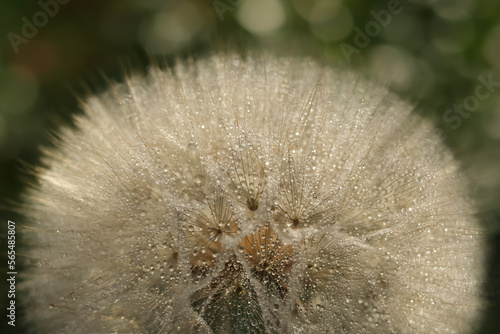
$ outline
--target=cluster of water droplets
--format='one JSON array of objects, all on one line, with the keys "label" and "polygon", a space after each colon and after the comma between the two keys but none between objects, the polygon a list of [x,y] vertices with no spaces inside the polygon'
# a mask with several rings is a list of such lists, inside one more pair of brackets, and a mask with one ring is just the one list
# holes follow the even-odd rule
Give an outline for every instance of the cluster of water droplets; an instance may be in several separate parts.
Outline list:
[{"label": "cluster of water droplets", "polygon": [[176,66],[175,71],[154,69],[147,78],[132,77],[100,96],[88,97],[83,106],[85,115],[76,119],[77,130],[62,129],[57,150],[47,150],[44,168],[36,169],[41,183],[27,195],[26,213],[34,222],[25,234],[31,245],[23,286],[26,296],[28,317],[45,332],[254,333],[445,333],[455,333],[469,326],[479,300],[477,292],[480,280],[481,238],[457,163],[432,131],[432,127],[411,112],[411,107],[390,95],[375,81],[367,81],[356,74],[325,68],[312,61],[267,56],[243,58],[227,55]]}]

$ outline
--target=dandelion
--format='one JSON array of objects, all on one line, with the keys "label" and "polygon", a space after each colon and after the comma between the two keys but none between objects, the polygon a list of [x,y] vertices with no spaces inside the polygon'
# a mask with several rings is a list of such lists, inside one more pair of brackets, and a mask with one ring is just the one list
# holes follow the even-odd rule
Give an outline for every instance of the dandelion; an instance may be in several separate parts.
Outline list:
[{"label": "dandelion", "polygon": [[187,63],[180,62],[172,69],[153,68],[147,77],[133,76],[82,102],[83,115],[75,118],[76,130],[65,128],[57,136],[55,149],[46,149],[43,167],[36,168],[38,182],[26,195],[25,213],[31,222],[23,234],[29,246],[22,286],[27,317],[36,333],[130,332],[148,333],[463,333],[472,330],[481,306],[480,287],[482,279],[483,243],[473,204],[457,162],[432,129],[432,125],[412,112],[412,107],[386,91],[377,81],[370,81],[355,73],[322,66],[311,60],[255,55],[243,58],[233,54],[222,54]]}]

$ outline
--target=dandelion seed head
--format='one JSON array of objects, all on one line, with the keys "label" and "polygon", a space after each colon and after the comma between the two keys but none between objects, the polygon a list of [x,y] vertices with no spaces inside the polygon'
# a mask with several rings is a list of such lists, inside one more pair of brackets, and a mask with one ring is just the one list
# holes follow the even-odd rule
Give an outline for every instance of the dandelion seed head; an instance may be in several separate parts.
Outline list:
[{"label": "dandelion seed head", "polygon": [[83,104],[84,115],[76,117],[76,129],[62,129],[57,149],[47,150],[43,168],[38,168],[39,184],[26,195],[26,214],[34,223],[23,233],[29,242],[27,269],[23,282],[28,317],[44,332],[253,333],[313,333],[336,332],[361,333],[457,333],[469,330],[477,316],[483,257],[481,232],[458,163],[432,130],[432,125],[412,112],[412,106],[387,92],[383,85],[352,72],[322,66],[309,59],[280,58],[268,55],[243,57],[221,54],[188,63],[180,63],[168,70],[153,68],[146,77],[132,76],[100,95],[88,97]]}]

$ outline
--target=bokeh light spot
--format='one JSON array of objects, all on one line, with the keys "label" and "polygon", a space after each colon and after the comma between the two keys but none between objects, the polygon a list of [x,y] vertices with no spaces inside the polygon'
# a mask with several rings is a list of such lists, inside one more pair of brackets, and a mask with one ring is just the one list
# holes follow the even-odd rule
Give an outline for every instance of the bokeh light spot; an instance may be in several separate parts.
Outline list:
[{"label": "bokeh light spot", "polygon": [[267,34],[281,27],[285,21],[285,14],[283,6],[281,2],[277,0],[245,0],[238,9],[237,17],[240,24],[249,31],[256,34]]}]

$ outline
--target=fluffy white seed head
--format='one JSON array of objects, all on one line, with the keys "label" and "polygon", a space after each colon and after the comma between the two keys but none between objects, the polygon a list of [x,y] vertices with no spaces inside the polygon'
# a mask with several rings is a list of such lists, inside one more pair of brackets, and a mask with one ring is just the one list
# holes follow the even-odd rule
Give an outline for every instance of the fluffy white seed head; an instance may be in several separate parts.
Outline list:
[{"label": "fluffy white seed head", "polygon": [[147,77],[132,77],[99,96],[88,97],[83,105],[84,115],[76,118],[77,130],[62,129],[56,149],[47,150],[43,168],[38,168],[39,182],[27,196],[26,213],[33,222],[24,234],[28,244],[28,265],[23,284],[28,317],[41,333],[140,332],[154,333],[466,333],[476,319],[483,262],[482,237],[458,165],[427,122],[411,112],[412,106],[387,93],[380,83],[363,79],[360,75],[321,66],[313,61],[263,56],[218,55],[168,70],[152,69]]}]

